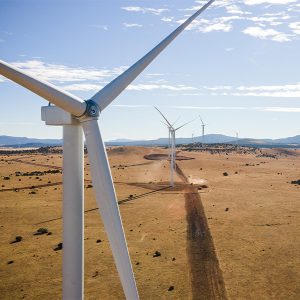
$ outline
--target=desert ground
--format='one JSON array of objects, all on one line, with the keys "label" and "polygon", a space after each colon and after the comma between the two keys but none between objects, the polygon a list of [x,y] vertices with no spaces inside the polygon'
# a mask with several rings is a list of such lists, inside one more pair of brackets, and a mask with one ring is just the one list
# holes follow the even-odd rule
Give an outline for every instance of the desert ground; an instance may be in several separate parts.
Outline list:
[{"label": "desert ground", "polygon": [[[109,147],[108,154],[131,258],[141,299],[300,299],[300,181],[300,150],[275,149],[226,151],[196,151],[184,148],[177,149],[177,164],[174,189],[169,186],[169,163],[167,159],[167,149],[135,147]],[[1,154],[0,160],[0,299],[61,299],[62,269],[62,190],[62,153],[32,153],[29,149],[28,153]],[[85,299],[125,299],[122,290],[93,193],[88,159],[85,158]]]}]

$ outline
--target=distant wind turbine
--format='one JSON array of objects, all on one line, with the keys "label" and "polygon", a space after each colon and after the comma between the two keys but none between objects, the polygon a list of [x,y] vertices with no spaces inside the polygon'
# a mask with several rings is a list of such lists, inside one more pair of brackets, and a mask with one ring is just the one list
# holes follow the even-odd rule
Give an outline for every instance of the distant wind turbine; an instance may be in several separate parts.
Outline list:
[{"label": "distant wind turbine", "polygon": [[161,122],[166,125],[169,131],[168,130],[169,137],[168,141],[169,149],[170,169],[170,184],[173,188],[174,184],[174,171],[176,167],[176,131],[187,125],[195,120],[195,119],[192,120],[174,129],[174,125],[177,121],[175,123],[171,124],[168,120],[158,108],[154,106],[155,109],[159,112],[166,122],[167,123]]},{"label": "distant wind turbine", "polygon": [[172,142],[171,142],[172,140],[171,135],[172,137],[171,130],[172,132],[172,128],[176,123],[179,119],[181,117],[178,117],[176,121],[171,125],[168,124],[162,121],[163,124],[167,126],[168,130],[168,148],[169,150],[168,159],[172,158],[171,157]]},{"label": "distant wind turbine", "polygon": [[238,151],[239,147],[239,142],[238,144],[239,136],[237,131],[236,133],[236,147]]},{"label": "distant wind turbine", "polygon": [[205,130],[205,126],[208,125],[204,123],[200,115],[199,116],[199,117],[201,121],[202,125],[201,124],[202,130],[202,147],[204,147],[204,142]]}]

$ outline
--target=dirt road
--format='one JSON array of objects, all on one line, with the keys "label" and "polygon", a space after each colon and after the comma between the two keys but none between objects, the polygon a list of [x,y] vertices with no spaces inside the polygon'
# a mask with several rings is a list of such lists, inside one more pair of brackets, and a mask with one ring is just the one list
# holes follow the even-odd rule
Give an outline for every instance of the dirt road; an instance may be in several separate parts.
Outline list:
[{"label": "dirt road", "polygon": [[185,194],[185,205],[187,216],[187,252],[189,260],[193,299],[227,299],[223,277],[216,254],[212,237],[208,225],[201,199],[196,187],[190,185],[187,178],[177,164],[176,166],[176,172],[184,183],[186,183]]}]

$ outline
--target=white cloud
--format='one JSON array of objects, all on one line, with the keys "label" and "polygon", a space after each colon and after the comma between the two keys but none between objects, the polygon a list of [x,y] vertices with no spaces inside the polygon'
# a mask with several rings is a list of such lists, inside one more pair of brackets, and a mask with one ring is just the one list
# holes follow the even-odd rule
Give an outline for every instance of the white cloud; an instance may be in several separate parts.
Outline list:
[{"label": "white cloud", "polygon": [[29,60],[22,62],[12,62],[11,64],[25,71],[34,76],[46,81],[62,83],[69,82],[95,81],[99,82],[103,82],[103,80],[108,80],[113,77],[115,77],[123,72],[128,67],[118,67],[111,69],[99,69],[91,68],[71,67],[59,64],[51,64],[44,62],[40,60]]},{"label": "white cloud", "polygon": [[299,113],[300,111],[300,107],[267,107],[263,109],[265,110],[263,111],[274,112],[278,112],[295,113]]},{"label": "white cloud", "polygon": [[[188,91],[197,90],[197,88],[183,85],[158,84],[153,84],[146,83],[142,84],[132,84],[128,86],[127,90],[132,91],[145,91],[162,90],[177,91],[175,92],[184,91]],[[79,84],[74,84],[64,85],[63,88],[64,89],[68,91],[82,91],[86,92],[91,91],[95,91],[99,90],[104,86],[98,85],[100,84],[86,83],[77,83]]]},{"label": "white cloud", "polygon": [[64,90],[69,91],[81,91],[85,92],[92,91],[96,91],[102,89],[103,86],[101,86],[96,84],[88,83],[78,83],[80,84],[76,84],[64,85],[63,88]]},{"label": "white cloud", "polygon": [[237,90],[242,91],[300,91],[300,83],[296,84],[278,85],[265,86],[267,85],[255,86],[241,86],[237,88]]},{"label": "white cloud", "polygon": [[161,20],[165,22],[172,22],[174,18],[175,17],[162,17]]},{"label": "white cloud", "polygon": [[[177,95],[196,96],[217,96],[254,97],[271,97],[294,98],[300,98],[300,82],[291,84],[273,85],[243,86],[216,85],[214,86],[193,86],[186,84],[176,84],[168,82],[165,78],[161,78],[165,74],[155,73],[147,73],[144,78],[144,82],[138,82],[129,86],[127,90],[136,92],[155,91],[167,91],[174,92],[173,95]],[[41,79],[56,83],[62,88],[69,91],[97,91],[125,70],[128,67],[117,67],[112,69],[76,68],[58,64],[51,64],[36,60],[29,60],[22,62],[14,62],[12,64],[28,72]],[[0,82],[6,81],[4,77],[0,77]]]},{"label": "white cloud", "polygon": [[220,90],[231,90],[234,88],[231,86],[214,86],[208,87],[210,86],[205,86],[202,88],[209,90],[215,91]]},{"label": "white cloud", "polygon": [[180,91],[186,91],[193,90],[197,90],[197,88],[189,86],[181,85],[175,85],[157,84],[134,84],[136,85],[131,85],[127,88],[130,90],[139,91],[161,90]]},{"label": "white cloud", "polygon": [[121,9],[131,12],[135,12],[150,13],[156,15],[160,15],[164,12],[169,10],[165,8],[157,8],[159,9],[153,8],[148,8],[136,6],[130,6],[128,7],[121,7]]},{"label": "white cloud", "polygon": [[244,0],[244,3],[247,5],[254,5],[267,4],[271,4],[284,5],[296,2],[298,0]]},{"label": "white cloud", "polygon": [[248,27],[242,31],[245,34],[261,39],[267,39],[272,40],[278,42],[287,42],[291,41],[291,36],[292,35],[277,31],[273,29],[264,29],[260,27]]},{"label": "white cloud", "polygon": [[[235,5],[236,1],[234,0],[215,0],[211,5],[211,7],[219,7],[217,8],[223,7],[227,8],[226,7],[231,5]],[[208,2],[205,0],[197,0],[199,1],[195,1],[195,2],[200,4],[200,6],[195,6],[189,9],[185,9],[188,10],[195,10],[199,9]]]},{"label": "white cloud", "polygon": [[275,85],[246,86],[240,86],[236,87],[230,86],[205,86],[204,87],[197,89],[203,93],[203,90],[212,92],[208,95],[215,96],[234,96],[243,97],[247,96],[258,97],[275,97],[292,98],[296,98],[300,97],[300,82],[295,84]]},{"label": "white cloud", "polygon": [[202,32],[207,33],[213,31],[218,31],[229,32],[232,28],[231,24],[211,24],[213,25],[209,25],[205,27],[199,27],[198,30]]},{"label": "white cloud", "polygon": [[289,26],[295,34],[296,34],[300,35],[300,22],[293,22],[289,24]]},{"label": "white cloud", "polygon": [[242,110],[251,111],[272,112],[284,112],[291,113],[300,112],[300,107],[250,107],[242,106],[238,107],[226,106],[214,106],[210,107],[206,106],[172,106],[168,108],[188,109],[211,110]]},{"label": "white cloud", "polygon": [[[128,88],[129,91],[141,92],[142,91],[170,91],[178,93],[183,96],[224,96],[247,97],[268,97],[275,98],[279,97],[284,98],[300,98],[300,83],[296,84],[255,86],[236,86],[238,87],[224,85],[216,86],[206,86],[198,87],[192,86],[161,83],[143,83],[131,84]],[[76,84],[64,85],[63,88],[69,91],[96,91],[103,87],[98,84],[94,83],[85,82]]]},{"label": "white cloud", "polygon": [[[296,39],[295,33],[299,32],[298,26],[296,29],[288,27],[288,20],[298,18],[297,12],[298,4],[294,3],[300,0],[240,0],[236,1],[232,0],[217,0],[211,5],[215,7],[215,9],[208,12],[209,14],[217,9],[219,10],[216,14],[224,16],[206,19],[200,18],[195,20],[188,28],[188,30],[195,30],[203,33],[207,33],[215,31],[228,32],[232,31],[238,22],[239,27],[242,25],[247,28],[244,33],[258,38],[271,40],[279,42],[288,42]],[[203,6],[207,2],[204,0],[194,1],[199,4],[181,10],[181,11],[194,12]],[[277,7],[272,6],[272,11],[268,8],[273,4],[278,4]],[[176,22],[181,24],[185,19],[177,20]],[[265,4],[260,7],[255,6],[259,4]],[[280,26],[280,30],[274,30],[275,25],[276,29]],[[247,8],[244,4],[248,4]],[[281,10],[277,9],[278,6]]]},{"label": "white cloud", "polygon": [[123,23],[123,26],[127,28],[140,27],[142,27],[142,25],[134,23]]},{"label": "white cloud", "polygon": [[265,16],[267,15],[260,16],[248,17],[245,19],[253,22],[257,24],[268,24],[268,26],[275,26],[283,24],[283,21],[287,20],[291,18],[291,16],[285,15],[286,14],[279,16],[280,15],[272,16]]},{"label": "white cloud", "polygon": [[246,97],[250,97],[248,96],[254,97],[289,98],[300,98],[300,82],[295,84],[275,85],[246,86],[237,86],[237,87],[225,85],[211,86],[193,87],[192,92],[190,93],[183,93],[180,95],[191,96],[225,96]]},{"label": "white cloud", "polygon": [[[194,20],[187,28],[187,30],[197,30],[195,31],[206,33],[214,31],[219,31],[228,32],[232,30],[232,21],[241,19],[243,17],[237,16],[227,16],[218,18],[210,19],[203,19]],[[176,22],[181,24],[186,20],[180,20]]]},{"label": "white cloud", "polygon": [[[298,113],[300,112],[300,107],[250,107],[242,106],[238,107],[228,106],[168,106],[162,106],[165,108],[179,109],[182,110],[182,109],[193,110],[199,109],[200,110],[235,110],[254,111],[269,112]],[[119,104],[113,105],[115,104],[111,105],[114,107],[127,108],[151,108],[154,107],[150,105],[130,104]]]},{"label": "white cloud", "polygon": [[257,92],[239,93],[233,93],[230,95],[235,96],[244,96],[261,97],[266,97],[285,98],[299,98],[300,96],[300,91],[279,91],[277,92]]},{"label": "white cloud", "polygon": [[233,5],[227,5],[225,8],[227,12],[227,13],[235,15],[247,15],[252,14],[252,13],[241,9],[240,7],[235,4],[231,4]]}]

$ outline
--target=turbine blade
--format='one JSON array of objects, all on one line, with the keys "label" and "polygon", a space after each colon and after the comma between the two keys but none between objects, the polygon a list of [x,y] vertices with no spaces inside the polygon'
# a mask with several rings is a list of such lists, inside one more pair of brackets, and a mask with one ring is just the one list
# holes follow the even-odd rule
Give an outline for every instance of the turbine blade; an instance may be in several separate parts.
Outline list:
[{"label": "turbine blade", "polygon": [[175,125],[180,118],[180,115],[172,125],[173,127]]},{"label": "turbine blade", "polygon": [[53,85],[49,83],[36,78],[17,68],[5,62],[0,60],[0,74],[13,81],[28,89],[52,103],[63,109],[68,112],[76,116],[80,116],[84,113],[86,108],[86,104],[79,98],[58,88]]},{"label": "turbine blade", "polygon": [[169,128],[169,125],[166,123],[162,121],[160,122],[165,125]]},{"label": "turbine blade", "polygon": [[202,125],[207,125],[205,124],[204,123],[200,115],[199,116],[199,117],[202,123]]},{"label": "turbine blade", "polygon": [[174,131],[176,131],[181,128],[187,125],[188,124],[189,124],[196,120],[197,118],[194,119],[184,124],[179,127],[175,128]]},{"label": "turbine blade", "polygon": [[170,127],[173,128],[169,121],[167,119],[158,108],[154,106],[154,107],[161,115],[165,120]]},{"label": "turbine blade", "polygon": [[203,12],[206,8],[212,4],[216,0],[210,0],[201,8],[190,17],[182,24],[163,40],[148,53],[115,79],[108,84],[91,98],[91,100],[95,101],[98,105],[101,111],[107,107],[138,75],[168,46],[189,24]]},{"label": "turbine blade", "polygon": [[85,136],[88,153],[90,159],[90,163],[94,189],[96,194],[96,198],[99,209],[110,244],[123,289],[125,294],[126,299],[139,299],[134,276],[128,250],[125,236],[120,215],[116,196],[105,148],[101,135],[97,120],[91,120],[86,122],[82,122],[82,125]]}]

